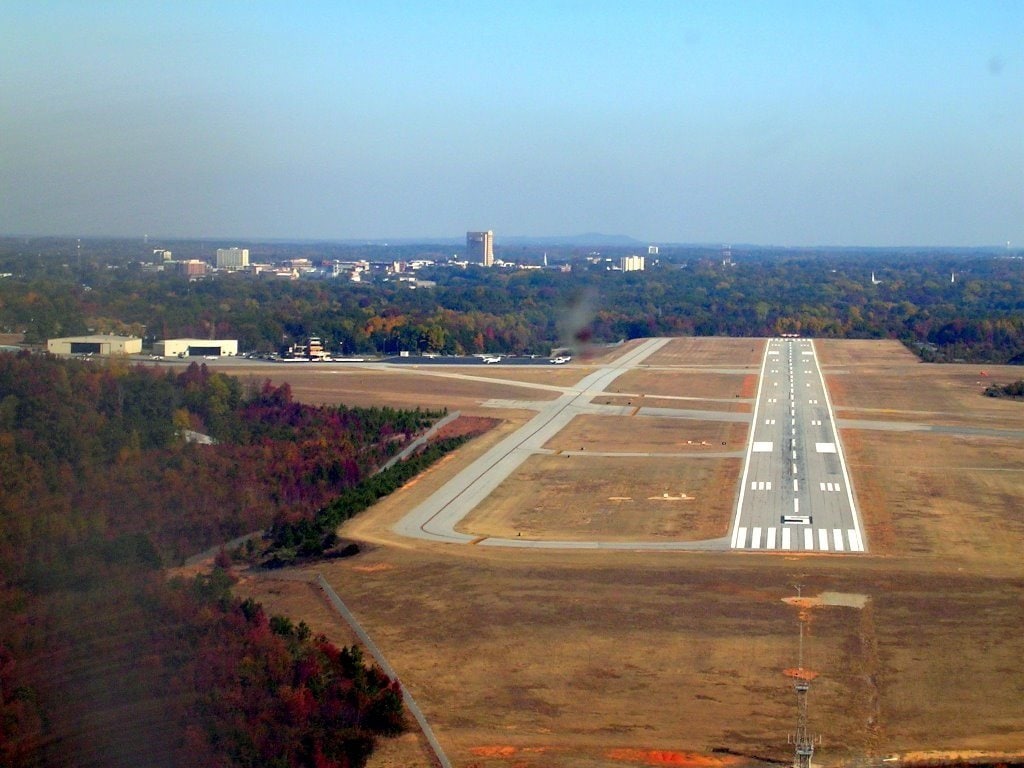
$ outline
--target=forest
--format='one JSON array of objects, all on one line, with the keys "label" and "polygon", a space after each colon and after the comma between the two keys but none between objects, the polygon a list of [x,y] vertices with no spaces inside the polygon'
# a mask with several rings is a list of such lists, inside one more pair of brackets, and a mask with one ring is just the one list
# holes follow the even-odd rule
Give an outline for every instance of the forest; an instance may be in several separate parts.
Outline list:
[{"label": "forest", "polygon": [[[240,381],[195,364],[171,373],[116,363],[101,365],[22,352],[0,354],[0,608],[0,766],[133,765],[286,766],[361,766],[378,738],[399,732],[403,727],[400,689],[377,669],[365,665],[357,648],[339,648],[285,617],[267,617],[259,605],[231,598],[232,563],[222,555],[214,572],[189,580],[167,578],[165,567],[239,534],[316,517],[372,478],[385,461],[442,414],[381,408],[314,407],[295,403],[287,386]],[[214,445],[188,441],[189,430],[211,435]]]},{"label": "forest", "polygon": [[[142,337],[147,344],[166,337],[236,338],[242,351],[273,352],[313,334],[325,338],[331,351],[340,354],[396,354],[402,350],[459,354],[488,352],[549,354],[552,348],[656,335],[759,336],[788,333],[831,338],[890,338],[902,341],[924,360],[1024,363],[1024,261],[1017,252],[990,250],[731,249],[728,259],[708,248],[667,248],[641,272],[609,271],[607,257],[571,251],[553,255],[552,262],[570,266],[572,271],[460,268],[439,264],[416,273],[434,286],[413,289],[378,270],[370,281],[260,279],[222,272],[194,282],[172,274],[144,270],[144,249],[124,242],[89,243],[75,259],[66,241],[25,242],[0,239],[0,316],[0,332],[24,332],[27,342],[42,343],[48,337],[89,333],[127,333]],[[265,249],[264,258],[301,253],[304,257],[341,258],[354,253],[326,244]],[[397,259],[439,255],[409,246],[399,249],[354,250],[357,256]],[[180,242],[174,251],[209,256],[210,246]],[[517,249],[506,257],[536,263],[540,255]]]}]

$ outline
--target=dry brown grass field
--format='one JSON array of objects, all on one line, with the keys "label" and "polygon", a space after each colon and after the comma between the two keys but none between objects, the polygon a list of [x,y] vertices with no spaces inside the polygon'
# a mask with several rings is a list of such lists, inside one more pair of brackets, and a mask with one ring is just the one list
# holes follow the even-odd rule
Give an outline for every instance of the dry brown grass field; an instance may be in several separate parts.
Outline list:
[{"label": "dry brown grass field", "polygon": [[716,373],[714,368],[706,372],[688,368],[684,371],[674,372],[668,368],[653,370],[639,368],[628,372],[617,378],[609,389],[609,393],[627,393],[641,395],[645,397],[670,396],[681,396],[714,399],[750,398],[755,394],[758,369],[752,369],[749,374],[730,374]]},{"label": "dry brown grass field", "polygon": [[672,457],[653,462],[649,458],[564,455],[534,455],[466,518],[459,529],[476,535],[544,539],[602,541],[678,539],[695,540],[725,536],[740,459],[696,460]]},{"label": "dry brown grass field", "polygon": [[593,398],[592,402],[606,405],[627,406],[635,409],[642,408],[660,408],[708,411],[715,411],[725,413],[751,413],[753,400],[746,398],[738,398],[730,400],[723,398],[712,398],[679,396],[615,395],[602,394]]},{"label": "dry brown grass field", "polygon": [[1020,424],[1021,407],[1014,401],[978,396],[992,383],[1006,384],[1024,378],[1024,369],[1012,366],[944,365],[919,363],[907,349],[896,342],[826,341],[818,343],[823,370],[839,418],[870,419],[921,422],[938,425],[974,425],[991,426]]},{"label": "dry brown grass field", "polygon": [[[484,367],[476,366],[472,368],[472,376],[487,379],[510,379],[523,382],[542,384],[565,387],[574,385],[581,377],[580,370],[586,366],[567,367],[563,365],[540,365],[527,367],[521,366],[511,366],[498,364]],[[445,370],[439,367],[438,370]]]},{"label": "dry brown grass field", "polygon": [[[555,451],[576,451],[582,449],[593,451],[618,452],[626,450],[633,452],[685,453],[704,453],[723,450],[734,451],[743,450],[747,436],[747,424],[736,422],[647,417],[625,417],[591,414],[584,414],[577,417],[545,444],[545,448]],[[628,447],[623,444],[623,428],[629,431]],[[705,409],[712,409],[705,403]],[[689,408],[691,404],[681,406]]]},{"label": "dry brown grass field", "polygon": [[[489,399],[532,400],[547,400],[557,398],[558,392],[543,388],[511,385],[490,381],[479,375],[484,369],[473,367],[471,373],[457,367],[443,368],[437,366],[421,367],[413,366],[385,369],[349,366],[342,369],[317,366],[276,364],[270,365],[237,366],[225,370],[242,378],[258,381],[269,379],[277,384],[288,380],[296,399],[313,403],[359,406],[387,405],[406,408],[442,408],[479,412],[482,403]],[[523,368],[522,379],[517,378],[518,368],[507,368],[505,379],[526,381],[537,375],[529,368]]]},{"label": "dry brown grass field", "polygon": [[707,338],[699,337],[687,337],[676,339],[646,359],[645,363],[651,366],[710,366],[739,367],[748,366],[756,369],[760,366],[763,347],[761,340],[720,338],[709,344]]},{"label": "dry brown grass field", "polygon": [[[531,411],[485,409],[488,398],[547,399],[550,391],[426,376],[367,373],[304,379],[305,371],[287,371],[296,395],[315,402],[440,405],[501,416],[506,421],[346,525],[341,534],[363,544],[354,558],[311,566],[326,576],[375,639],[425,712],[455,766],[509,768],[760,764],[791,759],[786,736],[796,725],[796,699],[786,670],[796,666],[799,622],[805,620],[805,666],[816,673],[810,696],[809,727],[822,736],[815,765],[879,764],[890,755],[1024,751],[1024,468],[1024,440],[1004,430],[1024,431],[1024,404],[982,398],[977,369],[920,364],[895,343],[829,341],[816,344],[839,419],[856,419],[841,434],[870,552],[864,554],[535,550],[423,543],[398,537],[390,526],[469,462],[533,415]],[[704,458],[674,442],[671,425],[637,416],[580,416],[548,444],[553,451],[674,453],[672,457],[534,455],[498,488],[462,526],[476,534],[598,538],[604,540],[721,535],[728,526],[742,460]],[[669,343],[626,381],[679,397],[752,397],[748,377],[696,371],[696,360],[727,369],[758,366],[763,341],[682,338]],[[307,615],[346,642],[311,590],[281,590],[277,582],[251,579],[244,588],[297,619]],[[707,435],[742,444],[745,425],[677,420],[679,434]],[[378,757],[377,767],[430,765],[411,736]],[[885,421],[955,427],[942,433],[890,431]],[[558,370],[585,376],[593,367],[571,364]],[[692,496],[693,500],[657,500],[658,493]],[[793,605],[797,583],[810,601]]]}]

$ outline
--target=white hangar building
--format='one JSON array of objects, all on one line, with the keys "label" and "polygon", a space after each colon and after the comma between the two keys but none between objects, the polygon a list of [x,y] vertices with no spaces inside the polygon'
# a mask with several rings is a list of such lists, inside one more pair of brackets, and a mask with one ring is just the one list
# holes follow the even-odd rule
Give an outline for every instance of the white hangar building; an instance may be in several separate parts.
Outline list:
[{"label": "white hangar building", "polygon": [[181,339],[170,339],[154,342],[153,353],[165,357],[186,357],[233,356],[238,354],[238,340],[193,339],[183,338]]},{"label": "white hangar building", "polygon": [[111,335],[90,335],[88,336],[56,338],[47,340],[47,352],[57,355],[90,354],[109,356],[140,354],[142,347],[142,338]]}]

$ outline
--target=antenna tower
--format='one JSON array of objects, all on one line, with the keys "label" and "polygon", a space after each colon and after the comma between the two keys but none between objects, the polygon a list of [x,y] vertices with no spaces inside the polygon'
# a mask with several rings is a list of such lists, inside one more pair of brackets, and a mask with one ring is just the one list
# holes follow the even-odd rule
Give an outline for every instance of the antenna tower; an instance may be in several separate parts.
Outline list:
[{"label": "antenna tower", "polygon": [[[798,666],[796,675],[795,690],[797,695],[798,717],[796,731],[790,735],[790,741],[794,746],[794,768],[810,768],[816,739],[808,730],[808,694],[810,687],[810,676],[805,673],[803,665],[804,621],[801,615],[799,627],[799,635]],[[800,586],[798,586],[798,596],[800,593]]]}]

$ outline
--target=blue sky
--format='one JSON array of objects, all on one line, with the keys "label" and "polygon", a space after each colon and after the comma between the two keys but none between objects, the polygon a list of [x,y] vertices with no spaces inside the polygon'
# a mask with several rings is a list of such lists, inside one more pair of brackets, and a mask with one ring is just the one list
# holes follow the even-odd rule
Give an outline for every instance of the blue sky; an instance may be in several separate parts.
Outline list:
[{"label": "blue sky", "polygon": [[755,243],[781,245],[974,245],[1024,242],[1024,2],[530,2],[144,2],[8,0],[0,5],[0,233],[35,234],[274,238],[460,237],[467,229],[494,229],[497,235],[627,234],[651,242]]}]

